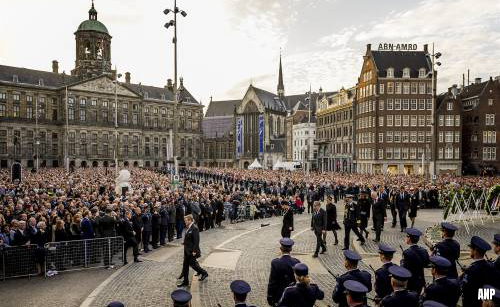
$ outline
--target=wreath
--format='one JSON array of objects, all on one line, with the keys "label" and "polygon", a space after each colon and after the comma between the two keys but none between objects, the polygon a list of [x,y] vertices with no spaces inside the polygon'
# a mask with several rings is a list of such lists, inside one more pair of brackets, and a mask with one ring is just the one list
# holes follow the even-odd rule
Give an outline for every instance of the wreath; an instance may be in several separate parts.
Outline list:
[{"label": "wreath", "polygon": [[497,215],[499,211],[500,207],[500,185],[495,185],[490,188],[488,195],[486,199],[486,205],[484,209],[489,213],[487,214]]}]

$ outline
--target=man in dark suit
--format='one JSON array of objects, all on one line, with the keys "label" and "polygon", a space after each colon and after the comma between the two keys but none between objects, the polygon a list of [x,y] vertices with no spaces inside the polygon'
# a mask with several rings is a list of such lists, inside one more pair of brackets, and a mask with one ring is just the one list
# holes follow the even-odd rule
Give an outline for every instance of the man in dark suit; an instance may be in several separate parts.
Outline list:
[{"label": "man in dark suit", "polygon": [[345,259],[344,265],[347,270],[347,272],[341,275],[337,279],[337,283],[335,288],[332,294],[332,298],[334,302],[338,304],[339,307],[348,307],[346,296],[346,292],[344,286],[345,281],[349,280],[353,280],[357,281],[361,283],[368,288],[369,293],[372,289],[371,277],[370,273],[363,270],[358,269],[358,262],[362,259],[360,255],[354,251],[350,250],[344,250],[343,252]]},{"label": "man in dark suit", "polygon": [[160,238],[159,238],[161,247],[162,245],[163,247],[166,243],[168,228],[168,222],[169,218],[168,211],[166,204],[162,204],[160,208]]},{"label": "man in dark suit", "polygon": [[135,232],[133,228],[133,224],[131,220],[132,216],[131,211],[127,211],[124,218],[121,222],[121,232],[124,238],[125,243],[124,256],[124,262],[125,266],[128,263],[127,258],[127,252],[130,247],[133,247],[133,252],[134,262],[143,262],[138,259],[139,254],[138,247],[138,243],[135,237]]},{"label": "man in dark suit", "polygon": [[402,232],[404,232],[407,226],[407,218],[406,220],[408,210],[410,206],[410,197],[409,193],[405,192],[405,187],[402,186],[400,192],[397,196],[396,201],[396,207],[398,211],[400,221],[401,231]]},{"label": "man in dark suit", "polygon": [[150,251],[149,246],[152,230],[152,215],[150,212],[149,206],[147,204],[144,208],[144,214],[142,215],[143,229],[142,237],[143,243],[144,252],[147,253]]},{"label": "man in dark suit", "polygon": [[429,257],[427,250],[417,245],[422,232],[417,229],[413,228],[407,228],[406,231],[407,235],[406,239],[406,243],[410,245],[410,247],[403,251],[403,258],[401,261],[401,266],[405,268],[411,272],[412,276],[408,280],[407,289],[413,291],[420,294],[425,284],[424,268],[428,267],[430,262]]},{"label": "man in dark suit", "polygon": [[194,223],[193,215],[186,215],[184,218],[186,229],[184,240],[184,259],[183,264],[182,273],[179,277],[179,279],[183,278],[183,282],[177,286],[180,287],[189,286],[189,267],[196,271],[201,276],[198,280],[203,281],[208,277],[208,273],[202,268],[200,266],[197,260],[201,255],[201,252],[199,246],[200,237],[199,236],[199,231],[197,227]]},{"label": "man in dark suit", "polygon": [[374,202],[372,208],[373,220],[376,237],[375,235],[375,241],[376,243],[380,242],[380,238],[385,219],[386,220],[387,217],[385,200],[381,197],[380,193],[378,196],[376,192],[372,192],[372,199],[374,199]]},{"label": "man in dark suit", "polygon": [[283,222],[281,233],[282,238],[290,238],[291,234],[291,230],[292,232],[294,227],[293,210],[292,211],[290,207],[288,202],[283,200],[282,205],[284,209]]},{"label": "man in dark suit", "polygon": [[350,245],[350,235],[351,229],[357,236],[359,241],[361,241],[361,245],[365,244],[365,240],[359,231],[358,226],[360,222],[359,218],[360,216],[359,211],[360,211],[358,206],[353,200],[353,194],[346,194],[344,214],[344,229],[345,233],[344,240],[344,246],[343,250],[349,249]]},{"label": "man in dark suit", "polygon": [[280,249],[282,257],[273,259],[271,263],[271,268],[267,292],[267,300],[270,306],[276,306],[280,299],[285,288],[295,281],[293,266],[301,261],[290,256],[294,242],[294,241],[288,238],[284,238],[280,240]]},{"label": "man in dark suit", "polygon": [[134,215],[133,213],[132,219],[133,229],[135,233],[135,237],[138,244],[139,245],[142,241],[143,224],[141,208],[137,207],[134,210]]},{"label": "man in dark suit", "polygon": [[374,286],[376,295],[375,300],[377,304],[386,296],[393,292],[393,289],[391,283],[391,275],[389,272],[389,268],[395,264],[392,262],[393,256],[396,251],[395,249],[391,247],[384,244],[379,244],[379,253],[380,259],[383,264],[380,268],[375,271],[375,282]]},{"label": "man in dark suit", "polygon": [[[99,232],[102,238],[112,237],[116,237],[116,230],[115,228],[116,224],[116,219],[112,216],[114,212],[113,212],[111,207],[106,207],[106,215],[100,218],[98,226],[99,226]],[[106,239],[105,241],[100,241],[103,246],[103,257],[105,266],[113,265],[111,262],[113,252],[110,248],[110,243],[109,245]]]},{"label": "man in dark suit", "polygon": [[326,253],[326,247],[325,243],[322,238],[323,233],[326,233],[327,221],[327,215],[325,210],[321,208],[320,201],[315,201],[313,207],[313,213],[311,221],[311,227],[315,234],[317,241],[316,248],[315,252],[313,256],[314,258],[318,257],[320,246],[322,249],[321,254]]},{"label": "man in dark suit", "polygon": [[12,246],[20,246],[24,245],[29,244],[30,240],[29,234],[27,230],[26,229],[26,222],[22,220],[18,222],[18,227],[14,232],[13,241]]},{"label": "man in dark suit", "polygon": [[84,211],[82,217],[83,215],[83,218],[81,222],[82,238],[83,239],[93,239],[95,236],[94,231],[92,226],[92,222],[90,221],[89,216],[90,212],[88,211]]},{"label": "man in dark suit", "polygon": [[151,224],[152,226],[151,241],[153,249],[157,249],[158,247],[160,234],[160,230],[161,218],[159,210],[160,210],[160,203],[158,202],[154,204],[152,212],[152,219]]}]

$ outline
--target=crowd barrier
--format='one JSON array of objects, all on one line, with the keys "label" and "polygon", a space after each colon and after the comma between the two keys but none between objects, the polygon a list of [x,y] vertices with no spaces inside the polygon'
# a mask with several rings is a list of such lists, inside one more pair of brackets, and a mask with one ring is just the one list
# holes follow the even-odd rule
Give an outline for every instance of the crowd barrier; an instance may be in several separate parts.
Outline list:
[{"label": "crowd barrier", "polygon": [[29,245],[0,248],[0,279],[4,280],[8,278],[21,277],[29,277],[43,273],[48,277],[60,271],[70,271],[119,265],[124,264],[124,242],[123,237],[108,237],[95,239],[53,242],[47,243],[44,248],[39,247],[36,245]]}]

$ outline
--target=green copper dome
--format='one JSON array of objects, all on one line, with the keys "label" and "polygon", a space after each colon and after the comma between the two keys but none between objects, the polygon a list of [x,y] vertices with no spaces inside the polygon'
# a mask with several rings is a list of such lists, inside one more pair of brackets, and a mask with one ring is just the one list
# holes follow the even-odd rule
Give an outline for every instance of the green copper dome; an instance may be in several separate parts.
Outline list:
[{"label": "green copper dome", "polygon": [[105,25],[99,21],[90,19],[82,22],[79,26],[77,30],[77,32],[82,31],[94,31],[104,33],[109,35],[109,33]]}]

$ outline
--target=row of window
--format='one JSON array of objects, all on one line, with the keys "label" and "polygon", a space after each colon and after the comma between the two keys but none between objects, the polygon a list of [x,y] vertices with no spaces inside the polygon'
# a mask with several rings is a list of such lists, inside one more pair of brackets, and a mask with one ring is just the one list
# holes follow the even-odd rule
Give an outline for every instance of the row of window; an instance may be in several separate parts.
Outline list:
[{"label": "row of window", "polygon": [[496,147],[483,147],[483,160],[486,161],[496,161]]},{"label": "row of window", "polygon": [[[384,118],[387,119],[385,123],[387,127],[401,127],[399,126],[407,127],[411,126],[412,127],[427,127],[431,126],[432,122],[432,115],[387,115],[386,117],[382,116],[379,116],[379,127],[384,127]],[[459,114],[458,116],[458,123],[459,121]]]},{"label": "row of window", "polygon": [[318,117],[318,126],[328,125],[337,122],[351,120],[353,115],[352,110],[346,111],[348,110],[341,112],[337,112],[328,116],[322,116]]},{"label": "row of window", "polygon": [[[390,111],[396,110],[394,111],[419,111],[432,110],[432,99],[387,99],[386,104],[384,100],[378,100],[379,111],[387,110]],[[357,114],[362,114],[372,112],[376,110],[376,101],[365,101],[367,102],[362,102],[357,105]]]},{"label": "row of window", "polygon": [[328,139],[340,137],[348,137],[352,136],[352,126],[344,126],[342,127],[331,128],[329,129],[324,130],[319,130],[318,133],[318,138],[321,139]]},{"label": "row of window", "polygon": [[[392,148],[378,149],[377,155],[378,159],[386,159],[393,160],[391,159],[400,160],[398,159],[407,160],[414,160],[421,159],[425,151],[428,158],[430,152],[422,147],[406,147],[404,148]],[[358,154],[361,159],[375,159],[375,151],[370,148],[363,149],[359,148]]]},{"label": "row of window", "polygon": [[452,142],[459,143],[460,141],[460,131],[439,131],[438,134],[438,142],[441,143],[454,143]]},{"label": "row of window", "polygon": [[[432,94],[432,82],[389,82],[385,83],[379,83],[379,94],[403,94],[407,95],[412,94],[412,95],[421,94]],[[360,87],[357,92],[358,94],[358,98],[360,99],[371,96],[376,94],[376,88],[375,84],[368,84],[368,85]]]}]

